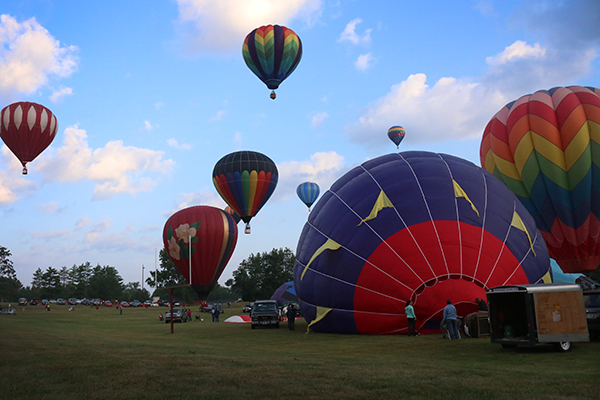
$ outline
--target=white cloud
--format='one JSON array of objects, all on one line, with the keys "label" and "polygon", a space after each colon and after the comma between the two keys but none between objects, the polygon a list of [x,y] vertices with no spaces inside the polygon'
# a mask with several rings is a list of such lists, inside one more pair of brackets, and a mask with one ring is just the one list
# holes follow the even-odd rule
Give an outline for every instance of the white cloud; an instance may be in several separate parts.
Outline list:
[{"label": "white cloud", "polygon": [[167,144],[171,147],[181,150],[191,150],[192,148],[193,147],[189,144],[179,144],[177,140],[173,138],[167,140]]},{"label": "white cloud", "polygon": [[23,178],[22,171],[22,165],[5,144],[0,149],[0,161],[2,165],[6,165],[8,168],[0,170],[0,205],[9,204],[15,202],[24,197],[30,196],[32,194],[39,188],[39,184],[35,182]]},{"label": "white cloud", "polygon": [[226,111],[224,110],[220,110],[209,120],[214,121],[221,121],[226,113]]},{"label": "white cloud", "polygon": [[63,97],[72,95],[72,88],[65,87],[58,90],[54,91],[50,97],[50,99],[53,103],[57,103],[61,101]]},{"label": "white cloud", "polygon": [[319,128],[328,116],[329,115],[325,112],[321,112],[316,114],[311,118],[311,126],[314,130],[315,129]]},{"label": "white cloud", "polygon": [[239,51],[246,35],[254,29],[262,25],[275,23],[286,26],[290,22],[294,20],[300,20],[310,24],[320,16],[323,0],[220,0],[177,0],[181,32],[188,45],[188,49],[194,51],[224,52]]},{"label": "white cloud", "polygon": [[122,141],[110,141],[104,147],[93,150],[88,145],[86,131],[75,126],[65,129],[64,134],[63,145],[56,150],[42,154],[36,162],[35,171],[42,174],[47,182],[56,181],[63,183],[72,183],[85,180],[89,180],[95,183],[93,198],[97,200],[105,199],[120,193],[134,194],[152,189],[156,184],[154,180],[148,177],[148,173],[169,173],[175,162],[171,160],[163,160],[163,152],[129,146],[124,146]]},{"label": "white cloud", "polygon": [[185,208],[197,205],[208,205],[223,209],[227,206],[214,187],[209,189],[205,189],[201,191],[192,193],[183,193],[179,194],[175,207],[164,214],[165,218],[169,218],[173,214],[178,211]]},{"label": "white cloud", "polygon": [[533,46],[529,45],[525,42],[519,40],[507,47],[506,47],[504,51],[495,56],[486,58],[486,62],[493,67],[497,67],[508,64],[517,60],[532,59],[539,59],[545,57],[546,53],[546,49],[541,47],[539,43],[535,43]]},{"label": "white cloud", "polygon": [[234,145],[238,148],[241,148],[243,141],[243,136],[241,132],[237,131],[235,133],[232,141]]},{"label": "white cloud", "polygon": [[278,188],[274,193],[274,197],[279,200],[285,200],[295,195],[297,186],[301,183],[308,181],[317,183],[320,187],[322,193],[330,187],[340,176],[345,170],[346,166],[344,162],[344,157],[333,151],[328,152],[318,152],[312,155],[309,160],[301,161],[290,161],[279,163],[277,167],[279,172]]},{"label": "white cloud", "polygon": [[480,12],[483,16],[490,17],[495,15],[496,13],[493,2],[492,0],[483,0],[478,2],[474,5],[474,9],[475,9]]},{"label": "white cloud", "polygon": [[372,65],[375,60],[371,53],[368,53],[363,55],[359,55],[358,59],[356,60],[354,64],[357,70],[364,72],[365,71]]},{"label": "white cloud", "polygon": [[69,77],[77,68],[78,59],[76,55],[77,47],[73,46],[63,46],[43,27],[33,18],[20,23],[13,17],[3,13],[0,17],[0,75],[0,95],[7,96],[13,96],[20,93],[32,93],[48,83],[49,79]]},{"label": "white cloud", "polygon": [[58,214],[64,211],[64,207],[60,207],[58,203],[59,202],[53,201],[51,202],[39,205],[36,208],[42,211],[43,213],[48,214]]},{"label": "white cloud", "polygon": [[356,18],[348,23],[338,39],[338,42],[343,42],[347,41],[355,45],[362,43],[370,43],[371,39],[370,34],[372,30],[368,28],[362,35],[356,34],[356,26],[362,22],[361,18]]},{"label": "white cloud", "polygon": [[90,224],[90,219],[86,216],[82,216],[76,221],[75,228],[73,229],[77,230],[75,231],[80,230],[86,227]]},{"label": "white cloud", "polygon": [[148,131],[150,131],[154,129],[154,128],[150,122],[146,120],[144,122],[144,129]]}]

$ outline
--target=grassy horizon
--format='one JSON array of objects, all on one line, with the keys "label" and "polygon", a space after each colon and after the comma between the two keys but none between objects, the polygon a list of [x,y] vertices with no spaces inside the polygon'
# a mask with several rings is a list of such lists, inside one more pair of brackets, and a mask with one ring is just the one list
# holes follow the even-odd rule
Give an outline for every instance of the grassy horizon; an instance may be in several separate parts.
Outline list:
[{"label": "grassy horizon", "polygon": [[18,316],[0,315],[0,399],[257,399],[272,398],[425,399],[599,399],[600,342],[576,343],[570,353],[558,353],[550,346],[506,350],[484,338],[449,341],[436,334],[417,337],[322,334],[314,333],[306,334],[306,321],[298,320],[295,331],[289,331],[283,322],[279,329],[251,329],[249,324],[228,324],[222,322],[231,315],[241,314],[242,303],[225,309],[220,323],[210,323],[210,315],[193,311],[204,318],[204,322],[175,323],[173,335],[168,324],[159,321],[157,316],[167,308],[150,308],[124,309],[122,316],[115,308],[78,306],[70,313],[67,306],[53,306],[49,312],[38,306],[17,307]]}]

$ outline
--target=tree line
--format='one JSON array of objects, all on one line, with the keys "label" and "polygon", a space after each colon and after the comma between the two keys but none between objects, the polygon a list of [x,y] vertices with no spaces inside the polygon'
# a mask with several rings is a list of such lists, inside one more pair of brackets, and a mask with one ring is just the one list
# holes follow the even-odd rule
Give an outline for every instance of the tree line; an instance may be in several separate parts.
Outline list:
[{"label": "tree line", "polygon": [[[167,250],[163,248],[159,254],[159,267],[157,271],[151,271],[145,282],[150,288],[154,288],[152,293],[140,287],[140,282],[132,282],[125,284],[117,269],[111,266],[92,265],[88,262],[68,268],[64,266],[59,268],[49,267],[45,269],[37,268],[33,275],[30,286],[24,286],[17,278],[10,251],[0,245],[0,301],[15,301],[22,296],[28,299],[85,298],[95,298],[130,301],[135,299],[144,301],[152,296],[169,299],[169,291],[160,288],[187,285],[186,281],[170,259]],[[233,301],[240,298],[246,301],[270,298],[274,292],[280,285],[293,279],[294,253],[288,248],[280,248],[267,252],[252,254],[241,262],[224,286],[217,284],[208,297],[208,302],[223,301]],[[181,287],[174,290],[174,297],[189,304],[200,300],[190,287]],[[157,280],[159,289],[155,289]]]}]

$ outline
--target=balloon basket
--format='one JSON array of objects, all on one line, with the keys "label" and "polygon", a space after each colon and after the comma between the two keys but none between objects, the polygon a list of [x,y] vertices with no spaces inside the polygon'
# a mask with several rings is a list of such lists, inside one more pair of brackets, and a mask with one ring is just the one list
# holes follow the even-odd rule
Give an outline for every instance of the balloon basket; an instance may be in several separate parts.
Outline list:
[{"label": "balloon basket", "polygon": [[25,166],[23,166],[22,174],[25,175],[29,174],[28,173],[27,167]]},{"label": "balloon basket", "polygon": [[247,223],[245,227],[244,233],[246,234],[250,234],[251,233],[251,229],[249,223]]},{"label": "balloon basket", "polygon": [[276,98],[276,94],[274,90],[273,90],[270,95],[270,98],[273,100],[277,99]]}]

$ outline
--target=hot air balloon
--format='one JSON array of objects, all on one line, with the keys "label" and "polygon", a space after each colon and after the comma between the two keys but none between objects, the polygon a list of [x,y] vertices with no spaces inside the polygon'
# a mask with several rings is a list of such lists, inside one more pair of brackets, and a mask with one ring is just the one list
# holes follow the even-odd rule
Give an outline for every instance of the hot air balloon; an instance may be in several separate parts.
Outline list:
[{"label": "hot air balloon", "polygon": [[407,333],[407,326],[404,308],[407,300],[413,300],[418,330],[438,331],[446,300],[450,298],[461,316],[477,311],[476,298],[485,298],[486,289],[500,285],[549,282],[551,278],[549,258],[543,239],[525,208],[505,186],[488,172],[465,160],[450,155],[412,151],[385,155],[368,161],[345,174],[317,202],[299,238],[294,269],[294,286],[310,330],[337,333],[388,334]]},{"label": "hot air balloon", "polygon": [[53,140],[57,132],[58,128],[57,120],[53,113],[45,107],[36,103],[26,102],[17,102],[5,107],[0,114],[0,136],[6,145],[21,162],[23,166],[23,175],[27,174],[27,163],[32,161],[43,151],[48,147]]},{"label": "hot air balloon", "polygon": [[241,218],[238,213],[229,206],[226,206],[224,210],[226,212],[231,215],[236,223],[237,225],[241,219]]},{"label": "hot air balloon", "polygon": [[276,300],[280,306],[282,306],[287,303],[293,302],[298,304],[298,298],[295,290],[293,281],[289,281],[281,285],[273,294],[270,299],[272,300]]},{"label": "hot air balloon", "polygon": [[266,25],[255,29],[246,36],[242,50],[244,60],[249,69],[263,82],[272,90],[270,97],[274,100],[276,97],[275,90],[296,68],[302,56],[302,44],[299,37],[290,29],[283,26],[275,25]]},{"label": "hot air balloon", "polygon": [[264,154],[252,151],[238,151],[227,155],[220,159],[216,164],[213,171],[213,183],[218,192],[224,200],[241,218],[246,224],[245,233],[250,233],[250,221],[264,205],[275,189],[278,179],[278,171],[274,162]]},{"label": "hot air balloon", "polygon": [[315,202],[319,195],[320,191],[319,187],[316,183],[310,182],[304,182],[299,185],[296,190],[297,194],[301,201],[305,203],[309,211],[311,206]]},{"label": "hot air balloon", "polygon": [[215,207],[202,205],[186,208],[178,211],[167,220],[163,232],[163,240],[165,248],[174,264],[202,300],[206,300],[208,295],[215,285],[233,252],[237,241],[238,232],[236,223],[231,216],[222,210]]},{"label": "hot air balloon", "polygon": [[388,136],[391,141],[398,146],[396,147],[399,148],[399,144],[401,143],[405,136],[405,131],[403,127],[399,126],[392,126],[392,127],[388,129]]},{"label": "hot air balloon", "polygon": [[491,119],[484,131],[480,151],[481,165],[505,183],[517,196],[533,217],[546,242],[551,257],[556,260],[564,272],[571,273],[596,270],[600,262],[600,154],[597,149],[600,139],[600,89],[591,87],[571,86],[539,91],[522,97],[506,105]]}]

